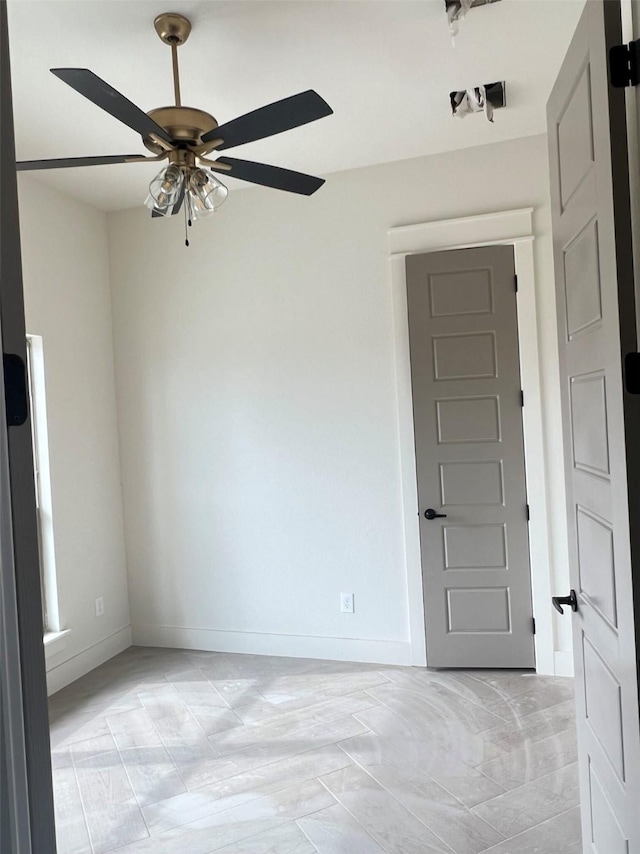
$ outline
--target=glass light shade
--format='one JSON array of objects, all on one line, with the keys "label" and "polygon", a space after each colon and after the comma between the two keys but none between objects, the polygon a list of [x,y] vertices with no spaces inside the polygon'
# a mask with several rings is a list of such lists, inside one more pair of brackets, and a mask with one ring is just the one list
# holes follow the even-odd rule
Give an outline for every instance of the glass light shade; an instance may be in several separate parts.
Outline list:
[{"label": "glass light shade", "polygon": [[165,216],[169,214],[172,209],[168,206],[160,208],[156,203],[154,198],[149,194],[146,198],[144,204],[149,210],[154,211],[159,215]]},{"label": "glass light shade", "polygon": [[177,203],[184,181],[184,176],[182,170],[178,167],[174,165],[169,165],[154,177],[149,186],[149,195],[145,203],[147,207],[154,208],[161,213],[165,213]]},{"label": "glass light shade", "polygon": [[228,195],[228,188],[219,181],[211,170],[203,168],[197,168],[192,171],[189,178],[189,187],[192,215],[195,220],[202,218],[211,214],[225,201]]}]

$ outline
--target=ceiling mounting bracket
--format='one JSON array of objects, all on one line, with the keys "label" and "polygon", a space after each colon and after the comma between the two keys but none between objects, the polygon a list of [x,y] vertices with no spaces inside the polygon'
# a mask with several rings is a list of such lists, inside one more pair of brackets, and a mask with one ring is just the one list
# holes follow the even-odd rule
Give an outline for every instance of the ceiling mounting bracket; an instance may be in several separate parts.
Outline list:
[{"label": "ceiling mounting bracket", "polygon": [[162,13],[155,18],[154,22],[154,26],[159,37],[165,44],[172,46],[180,46],[186,42],[190,34],[192,26],[190,21],[184,16],[177,13]]},{"label": "ceiling mounting bracket", "polygon": [[611,85],[616,88],[625,88],[631,86],[636,86],[640,84],[640,39],[627,44],[617,45],[611,48],[609,54],[609,72]]}]

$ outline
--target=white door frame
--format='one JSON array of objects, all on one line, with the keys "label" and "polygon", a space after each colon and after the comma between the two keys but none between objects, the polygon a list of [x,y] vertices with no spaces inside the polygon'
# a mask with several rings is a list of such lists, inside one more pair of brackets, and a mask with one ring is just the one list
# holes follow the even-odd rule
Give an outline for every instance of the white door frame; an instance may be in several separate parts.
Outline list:
[{"label": "white door frame", "polygon": [[406,289],[405,256],[411,254],[494,245],[513,245],[518,283],[517,306],[522,388],[526,405],[523,411],[527,492],[531,512],[530,529],[530,555],[533,608],[536,624],[535,647],[538,673],[553,674],[557,672],[554,650],[554,631],[550,601],[553,561],[548,522],[547,480],[541,393],[538,328],[533,245],[533,208],[522,209],[441,221],[436,221],[389,229],[388,237],[396,374],[396,384],[410,640],[412,665],[427,666],[422,571],[419,532],[417,486]]}]

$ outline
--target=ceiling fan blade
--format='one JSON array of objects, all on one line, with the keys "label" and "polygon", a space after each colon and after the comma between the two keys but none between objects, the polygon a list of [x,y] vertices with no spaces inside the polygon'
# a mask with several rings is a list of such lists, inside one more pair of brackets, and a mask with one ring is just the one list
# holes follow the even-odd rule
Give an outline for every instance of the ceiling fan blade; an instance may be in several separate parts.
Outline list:
[{"label": "ceiling fan blade", "polygon": [[118,163],[133,162],[137,160],[143,161],[147,158],[141,155],[131,155],[81,157],[38,160],[16,162],[16,171],[29,171],[49,169],[66,168],[99,165],[105,165]]},{"label": "ceiling fan blade", "polygon": [[152,218],[176,215],[180,210],[182,206],[185,194],[184,184],[183,186],[178,199],[174,206],[169,214],[165,214],[155,208],[153,209],[151,214]]},{"label": "ceiling fan blade", "polygon": [[309,196],[315,192],[325,183],[324,179],[274,166],[245,160],[227,157],[218,158],[216,162],[229,166],[230,170],[224,170],[224,173],[238,179],[272,188]]},{"label": "ceiling fan blade", "polygon": [[332,114],[333,110],[313,89],[298,94],[270,104],[239,117],[206,133],[202,138],[203,144],[219,138],[225,141],[217,147],[217,151],[268,137],[289,130]]},{"label": "ceiling fan blade", "polygon": [[179,197],[173,208],[171,212],[171,216],[176,215],[180,210],[182,206],[184,200],[185,194],[185,187],[183,182]]},{"label": "ceiling fan blade", "polygon": [[88,99],[144,137],[155,134],[167,143],[172,143],[172,139],[166,131],[138,107],[111,86],[88,69],[76,68],[57,68],[50,70],[53,74]]}]

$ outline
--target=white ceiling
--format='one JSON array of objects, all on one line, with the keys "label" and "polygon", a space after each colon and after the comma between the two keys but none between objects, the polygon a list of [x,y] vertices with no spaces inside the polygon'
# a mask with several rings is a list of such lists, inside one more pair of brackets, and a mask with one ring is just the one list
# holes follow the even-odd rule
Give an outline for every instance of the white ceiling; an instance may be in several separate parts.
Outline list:
[{"label": "white ceiling", "polygon": [[[545,131],[545,104],[585,0],[505,0],[470,11],[453,48],[441,0],[140,0],[8,0],[17,154],[18,159],[145,152],[137,135],[48,73],[55,66],[88,67],[145,110],[172,103],[170,50],[156,37],[152,19],[167,10],[185,13],[194,22],[192,36],[180,52],[183,103],[209,111],[222,123],[250,110],[308,88],[315,88],[331,105],[336,115],[281,135],[232,150],[230,154],[321,175],[347,169],[541,133]],[[140,204],[158,164],[123,165],[36,173],[38,178],[108,211]],[[449,90],[506,79],[508,108],[496,113],[493,126],[478,114],[461,120],[451,118],[448,99]]]}]

